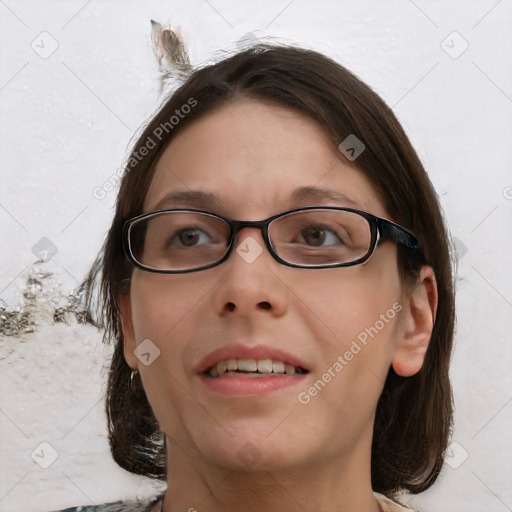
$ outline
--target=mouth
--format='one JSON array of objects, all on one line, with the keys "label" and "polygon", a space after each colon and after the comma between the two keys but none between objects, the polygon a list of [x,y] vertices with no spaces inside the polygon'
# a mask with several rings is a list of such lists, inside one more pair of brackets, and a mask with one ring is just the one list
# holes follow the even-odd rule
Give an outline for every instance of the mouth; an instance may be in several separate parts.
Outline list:
[{"label": "mouth", "polygon": [[283,391],[297,386],[304,381],[311,370],[302,360],[290,353],[282,351],[271,344],[250,345],[246,343],[231,343],[215,350],[197,363],[195,370],[203,384],[212,392],[226,396],[263,397],[275,392]]},{"label": "mouth", "polygon": [[224,378],[232,376],[242,377],[243,376],[255,378],[278,376],[290,376],[307,374],[309,371],[301,366],[297,366],[288,364],[281,360],[269,359],[264,359],[230,358],[221,360],[214,364],[207,367],[203,374],[209,378],[214,379]]},{"label": "mouth", "polygon": [[264,377],[281,376],[297,376],[309,373],[310,370],[303,361],[293,354],[283,351],[271,345],[256,345],[250,346],[243,343],[231,343],[213,351],[197,363],[195,369],[198,374],[212,379],[216,379],[234,376]]}]

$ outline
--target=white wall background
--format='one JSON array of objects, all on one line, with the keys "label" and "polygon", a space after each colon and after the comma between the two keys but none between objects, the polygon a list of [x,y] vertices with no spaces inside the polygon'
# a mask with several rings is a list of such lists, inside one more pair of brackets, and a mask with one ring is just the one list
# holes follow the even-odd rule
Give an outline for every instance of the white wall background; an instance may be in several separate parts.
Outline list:
[{"label": "white wall background", "polygon": [[[149,41],[150,18],[179,25],[184,32],[194,66],[202,63],[219,50],[237,48],[237,42],[250,32],[256,37],[272,36],[324,52],[357,73],[392,106],[417,149],[440,196],[446,219],[459,248],[458,325],[452,371],[456,410],[453,452],[435,487],[410,501],[411,507],[434,512],[512,511],[511,403],[512,323],[511,236],[512,218],[512,0],[436,0],[349,1],[271,0],[244,3],[231,0],[149,1],[101,0],[34,1],[0,0],[1,29],[0,296],[11,309],[22,303],[29,274],[51,272],[39,294],[39,325],[35,334],[0,338],[0,511],[34,512],[154,494],[152,482],[126,473],[112,461],[107,442],[102,396],[108,350],[104,355],[100,334],[92,327],[51,323],[40,310],[44,305],[51,310],[58,290],[67,295],[84,276],[101,245],[112,218],[115,190],[99,201],[91,194],[121,166],[130,137],[157,105],[158,72]],[[42,263],[32,247],[47,236],[58,252]]]}]

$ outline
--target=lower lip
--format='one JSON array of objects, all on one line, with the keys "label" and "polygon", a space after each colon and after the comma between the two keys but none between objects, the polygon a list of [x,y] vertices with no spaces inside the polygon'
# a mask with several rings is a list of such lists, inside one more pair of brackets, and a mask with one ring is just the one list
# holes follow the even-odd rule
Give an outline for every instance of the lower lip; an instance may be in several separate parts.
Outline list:
[{"label": "lower lip", "polygon": [[302,374],[291,376],[281,376],[255,377],[239,375],[229,375],[217,378],[212,378],[203,374],[199,377],[205,385],[214,391],[229,395],[263,395],[301,383],[308,374]]}]

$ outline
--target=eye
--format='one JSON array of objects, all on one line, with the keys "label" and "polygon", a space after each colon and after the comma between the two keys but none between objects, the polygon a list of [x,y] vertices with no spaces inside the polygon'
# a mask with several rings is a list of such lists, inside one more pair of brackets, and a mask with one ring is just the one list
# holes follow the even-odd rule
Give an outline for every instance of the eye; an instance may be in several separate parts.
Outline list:
[{"label": "eye", "polygon": [[[306,242],[313,246],[334,245],[338,243],[344,244],[343,240],[335,230],[329,228],[324,225],[316,224],[318,225],[309,225],[301,229],[300,234]],[[321,243],[326,241],[331,242],[329,243],[325,244]]]},{"label": "eye", "polygon": [[209,235],[202,230],[196,227],[188,227],[190,228],[185,228],[178,231],[168,239],[167,246],[171,245],[177,240],[181,244],[186,247],[193,247],[197,245],[208,243],[211,239]]}]

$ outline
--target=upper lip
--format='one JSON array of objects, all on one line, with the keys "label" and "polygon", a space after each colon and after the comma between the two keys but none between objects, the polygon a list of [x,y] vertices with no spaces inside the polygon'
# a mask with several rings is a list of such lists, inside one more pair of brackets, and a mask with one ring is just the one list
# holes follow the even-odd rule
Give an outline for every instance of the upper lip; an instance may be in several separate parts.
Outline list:
[{"label": "upper lip", "polygon": [[270,359],[276,361],[281,361],[289,365],[309,371],[305,363],[298,358],[281,350],[274,347],[263,345],[248,346],[240,343],[232,343],[215,350],[210,353],[199,361],[196,366],[196,371],[200,374],[205,372],[215,366],[218,362],[230,359],[250,359],[259,360]]}]

